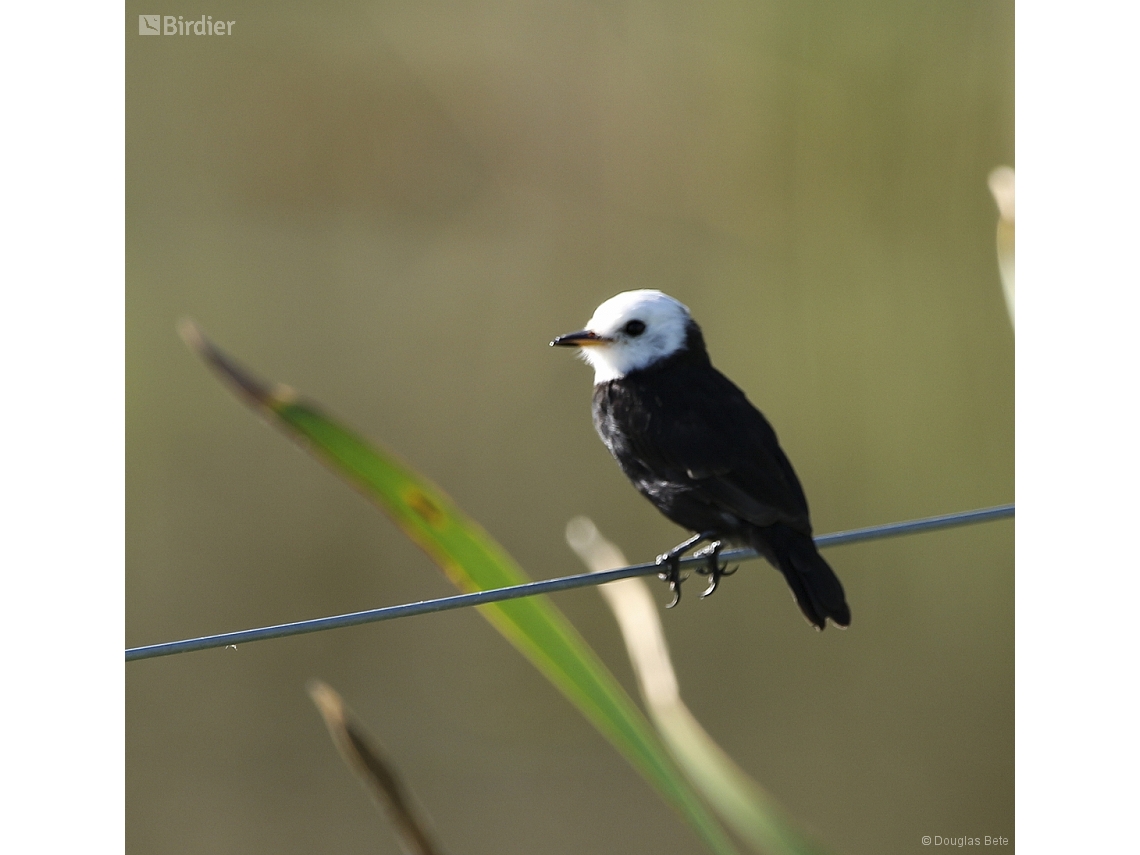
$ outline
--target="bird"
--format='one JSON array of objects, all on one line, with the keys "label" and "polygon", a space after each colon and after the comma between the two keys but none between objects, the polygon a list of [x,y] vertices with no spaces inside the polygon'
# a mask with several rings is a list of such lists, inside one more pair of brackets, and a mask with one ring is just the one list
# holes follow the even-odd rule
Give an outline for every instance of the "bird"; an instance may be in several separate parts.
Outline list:
[{"label": "bird", "polygon": [[729,544],[751,546],[783,575],[803,615],[817,630],[824,630],[828,619],[841,628],[850,625],[850,612],[841,582],[815,546],[807,501],[800,483],[769,422],[736,385],[712,365],[702,331],[684,304],[658,290],[640,289],[620,293],[599,305],[583,330],[555,337],[550,346],[575,347],[594,370],[592,413],[595,430],[630,481],[666,518],[695,534],[656,559],[673,594],[669,609],[680,601],[680,557],[704,543],[694,555],[706,558],[699,572],[711,581],[701,597],[708,597],[730,571],[718,561],[721,550]]}]

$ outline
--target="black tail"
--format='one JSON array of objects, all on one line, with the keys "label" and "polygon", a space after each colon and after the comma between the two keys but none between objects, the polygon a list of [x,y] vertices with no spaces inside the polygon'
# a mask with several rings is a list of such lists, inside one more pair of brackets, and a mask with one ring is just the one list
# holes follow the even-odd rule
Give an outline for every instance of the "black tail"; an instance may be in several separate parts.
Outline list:
[{"label": "black tail", "polygon": [[810,536],[780,524],[754,529],[752,533],[753,547],[771,561],[784,576],[796,601],[807,620],[820,630],[825,628],[827,617],[842,628],[850,625],[850,611],[845,599],[843,587],[838,578],[817,550]]}]

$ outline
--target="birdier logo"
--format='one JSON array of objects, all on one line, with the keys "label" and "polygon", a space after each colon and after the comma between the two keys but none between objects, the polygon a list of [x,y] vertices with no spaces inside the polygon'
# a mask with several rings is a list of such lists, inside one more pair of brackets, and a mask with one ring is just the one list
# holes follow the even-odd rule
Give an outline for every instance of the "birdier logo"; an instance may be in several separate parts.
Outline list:
[{"label": "birdier logo", "polygon": [[184,19],[183,16],[139,15],[139,35],[166,35],[227,36],[232,35],[236,21],[214,20],[210,15],[203,15],[196,19]]}]

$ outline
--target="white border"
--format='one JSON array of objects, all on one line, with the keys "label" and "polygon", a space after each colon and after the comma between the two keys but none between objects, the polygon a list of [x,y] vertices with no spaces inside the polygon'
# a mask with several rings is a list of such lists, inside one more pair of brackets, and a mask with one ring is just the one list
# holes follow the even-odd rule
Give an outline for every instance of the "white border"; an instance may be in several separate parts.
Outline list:
[{"label": "white border", "polygon": [[1024,852],[1122,851],[1135,845],[1135,769],[1138,758],[1137,607],[1140,603],[1140,569],[1133,550],[1138,483],[1140,316],[1137,311],[1137,194],[1140,189],[1140,65],[1136,43],[1140,15],[1133,4],[1096,2],[1089,4],[1028,3],[1018,6],[1017,31],[1017,475],[1017,843]]},{"label": "white border", "polygon": [[71,3],[47,5],[17,4],[4,11],[6,43],[0,57],[5,112],[2,280],[4,313],[0,344],[4,378],[2,520],[4,611],[2,634],[6,691],[3,705],[6,787],[0,836],[5,851],[120,851],[124,848],[123,627],[124,531],[124,19],[120,5]]}]

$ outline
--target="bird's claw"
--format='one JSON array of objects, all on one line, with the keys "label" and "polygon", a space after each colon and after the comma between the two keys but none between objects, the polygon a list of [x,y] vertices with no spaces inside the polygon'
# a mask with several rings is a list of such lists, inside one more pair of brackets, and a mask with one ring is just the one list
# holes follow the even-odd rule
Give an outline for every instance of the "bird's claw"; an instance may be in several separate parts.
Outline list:
[{"label": "bird's claw", "polygon": [[732,575],[739,569],[738,565],[729,570],[727,563],[719,565],[716,571],[705,570],[700,572],[711,577],[708,587],[699,597],[703,599],[711,595],[717,588],[721,579]]},{"label": "bird's claw", "polygon": [[696,572],[702,575],[710,577],[709,585],[700,596],[702,600],[715,592],[721,579],[734,573],[737,568],[729,570],[727,563],[721,564],[718,559],[722,546],[720,541],[716,541],[706,550],[702,551],[706,558],[706,566]]},{"label": "bird's claw", "polygon": [[[659,573],[659,578],[669,583],[670,590],[673,594],[673,599],[665,608],[673,608],[679,603],[681,596],[681,583],[689,577],[680,575],[680,561],[683,554],[702,541],[711,540],[715,537],[714,532],[704,532],[697,534],[675,547],[671,550],[658,556],[655,562],[659,565],[667,565],[668,571]],[[714,564],[719,551],[720,544],[718,540],[714,545],[715,549],[712,553]]]},{"label": "bird's claw", "polygon": [[681,584],[689,575],[681,576],[680,571],[680,556],[667,553],[658,557],[657,563],[668,565],[668,571],[657,574],[660,579],[669,583],[669,588],[674,598],[665,607],[669,609],[675,607],[681,600]]}]

